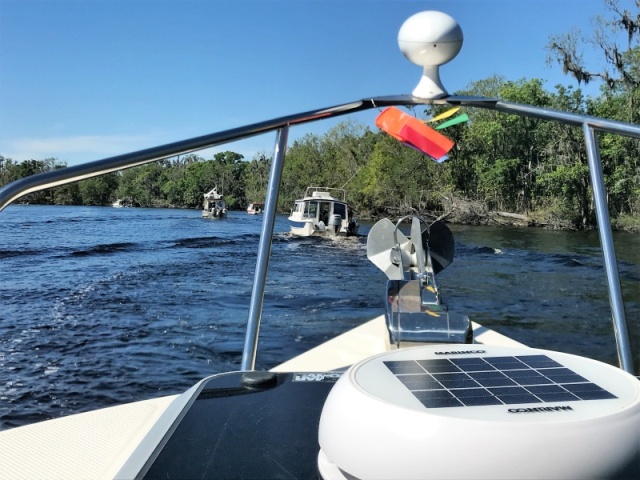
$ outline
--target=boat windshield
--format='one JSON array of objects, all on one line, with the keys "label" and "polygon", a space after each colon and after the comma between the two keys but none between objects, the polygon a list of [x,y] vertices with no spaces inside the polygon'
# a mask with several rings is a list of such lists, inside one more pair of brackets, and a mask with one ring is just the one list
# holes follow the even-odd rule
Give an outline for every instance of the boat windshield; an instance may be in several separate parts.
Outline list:
[{"label": "boat windshield", "polygon": [[317,209],[318,205],[317,202],[305,202],[305,208],[304,217],[307,218],[315,218],[317,214]]}]

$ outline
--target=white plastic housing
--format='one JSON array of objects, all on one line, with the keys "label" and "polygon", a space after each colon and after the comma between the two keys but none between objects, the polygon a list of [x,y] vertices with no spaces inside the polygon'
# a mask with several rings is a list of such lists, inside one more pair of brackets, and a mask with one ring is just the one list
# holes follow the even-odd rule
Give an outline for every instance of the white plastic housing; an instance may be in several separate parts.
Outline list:
[{"label": "white plastic housing", "polygon": [[[319,442],[321,449],[318,460],[321,475],[326,480],[350,478],[368,479],[571,479],[637,477],[640,470],[640,382],[630,374],[606,364],[577,356],[543,350],[475,345],[442,345],[418,347],[388,352],[363,361],[351,367],[334,386],[325,403],[319,424]],[[405,360],[507,357],[523,355],[545,355],[610,394],[610,398],[513,404],[427,408],[383,362]]]},{"label": "white plastic housing", "polygon": [[407,19],[401,27],[398,36],[398,42],[400,49],[407,59],[416,64],[423,67],[423,75],[418,85],[412,93],[414,97],[430,99],[438,98],[448,95],[441,82],[439,74],[439,66],[448,62],[456,56],[462,47],[463,39],[462,31],[456,20],[444,13],[436,11],[425,11],[416,14]]}]

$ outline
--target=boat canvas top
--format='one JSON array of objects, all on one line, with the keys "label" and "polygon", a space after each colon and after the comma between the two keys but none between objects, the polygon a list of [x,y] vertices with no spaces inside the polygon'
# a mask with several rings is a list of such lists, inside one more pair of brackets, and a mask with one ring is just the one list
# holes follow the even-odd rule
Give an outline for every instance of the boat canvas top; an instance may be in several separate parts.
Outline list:
[{"label": "boat canvas top", "polygon": [[338,201],[342,203],[346,203],[346,194],[345,190],[340,188],[318,187],[308,187],[306,190],[303,198],[299,200],[296,200],[297,202],[310,200],[315,199],[323,199],[327,200]]},{"label": "boat canvas top", "polygon": [[[527,479],[639,477],[640,463],[640,383],[633,375],[633,361],[613,244],[597,132],[608,132],[640,139],[640,125],[503,101],[496,98],[449,95],[439,77],[439,66],[453,59],[462,46],[462,32],[456,21],[442,12],[420,12],[407,20],[398,33],[400,49],[408,59],[422,68],[422,76],[411,94],[367,98],[281,117],[22,179],[0,188],[0,208],[29,193],[274,131],[276,135],[241,362],[238,371],[207,377],[180,396],[142,402],[65,418],[0,433],[0,468],[7,477],[221,478],[321,478],[329,480],[388,478]],[[581,128],[586,147],[620,368],[574,355],[525,347],[474,323],[474,343],[420,345],[410,348],[394,348],[384,314],[267,372],[255,371],[259,329],[278,199],[289,129],[295,125],[384,106],[446,105],[483,109],[565,123]],[[433,277],[452,257],[445,241],[435,248],[436,227],[427,235],[421,222],[411,219],[411,236],[397,235],[396,226],[385,222],[376,227],[382,237],[372,239],[368,254],[392,281],[417,288],[417,306],[423,308],[422,294],[435,292]],[[430,312],[438,312],[435,296]]]},{"label": "boat canvas top", "polygon": [[218,193],[217,188],[218,187],[214,187],[213,189],[203,195],[208,200],[218,200],[223,198],[223,195]]}]

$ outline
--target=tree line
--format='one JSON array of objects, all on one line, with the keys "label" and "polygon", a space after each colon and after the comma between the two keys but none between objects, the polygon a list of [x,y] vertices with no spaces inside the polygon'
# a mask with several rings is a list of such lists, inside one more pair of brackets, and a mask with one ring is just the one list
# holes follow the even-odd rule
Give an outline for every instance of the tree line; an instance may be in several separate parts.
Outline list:
[{"label": "tree line", "polygon": [[[362,216],[375,217],[413,212],[456,213],[461,221],[481,218],[486,212],[501,211],[525,215],[535,223],[562,228],[590,228],[596,223],[582,130],[576,127],[480,109],[465,109],[470,121],[443,131],[456,142],[447,162],[437,164],[386,134],[352,122],[341,123],[323,135],[307,134],[287,149],[278,207],[279,212],[287,212],[308,186],[345,187],[349,201]],[[74,205],[108,205],[119,197],[145,207],[201,208],[204,193],[216,186],[223,192],[231,209],[244,209],[248,203],[264,200],[271,160],[266,153],[247,161],[238,153],[226,151],[205,159],[193,153],[27,195],[23,200],[32,203]],[[493,77],[473,84],[457,94],[496,97],[509,101],[623,120],[628,116],[629,101],[624,93],[607,92],[596,98],[585,98],[579,89],[557,86],[553,92],[546,91],[540,79],[510,81]],[[599,140],[611,217],[622,227],[638,223],[640,204],[640,143],[635,140],[603,133]],[[27,175],[66,167],[54,159],[17,162],[0,156],[0,182],[4,184]],[[446,107],[430,107],[413,113],[424,118],[437,114]],[[455,210],[463,205],[468,211]]]},{"label": "tree line", "polygon": [[[225,198],[232,209],[238,209],[246,206],[247,198],[263,198],[269,172],[270,158],[259,156],[249,162],[244,161],[243,155],[228,151],[213,155],[212,159],[207,160],[195,154],[166,159],[143,166],[88,179],[40,192],[28,194],[18,201],[24,203],[71,205],[109,205],[117,199],[124,199],[133,206],[144,207],[200,208],[203,204],[203,194],[215,186],[225,194]],[[0,185],[31,175],[67,167],[56,159],[17,161],[0,156]]]},{"label": "tree line", "polygon": [[[592,228],[596,222],[582,129],[572,126],[500,113],[495,111],[468,108],[469,121],[442,131],[456,142],[447,162],[437,164],[382,132],[351,122],[342,123],[323,135],[309,134],[294,142],[287,150],[278,205],[279,212],[287,212],[308,186],[345,187],[349,201],[360,215],[373,218],[411,213],[447,215],[454,221],[481,222],[494,212],[519,215],[531,223],[561,228]],[[236,152],[226,151],[206,160],[194,153],[28,195],[24,200],[33,203],[77,205],[108,205],[119,197],[141,206],[201,208],[204,193],[215,186],[223,192],[231,209],[244,209],[248,203],[264,200],[271,160],[268,154],[262,152],[249,161]],[[640,16],[619,8],[617,0],[604,0],[611,17],[596,24],[628,35],[628,49],[622,50],[600,30],[594,34],[608,64],[602,72],[588,70],[581,62],[579,36],[575,33],[553,37],[548,44],[549,61],[556,61],[580,83],[602,80],[598,97],[586,97],[579,88],[558,85],[549,92],[541,79],[508,80],[497,76],[474,82],[455,94],[503,98],[508,101],[631,122],[640,124],[640,49],[636,38],[640,35]],[[611,219],[617,228],[640,230],[640,144],[637,140],[600,133],[599,142]],[[0,156],[0,185],[27,175],[66,167],[55,159],[16,161]],[[442,113],[446,106],[414,108],[413,114],[423,119]]]}]

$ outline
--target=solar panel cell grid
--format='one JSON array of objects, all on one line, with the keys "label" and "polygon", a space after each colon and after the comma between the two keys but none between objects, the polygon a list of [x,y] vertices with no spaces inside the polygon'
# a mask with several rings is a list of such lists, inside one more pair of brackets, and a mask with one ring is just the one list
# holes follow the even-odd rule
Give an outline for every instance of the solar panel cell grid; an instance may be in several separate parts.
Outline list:
[{"label": "solar panel cell grid", "polygon": [[530,356],[481,357],[446,359],[433,359],[383,362],[387,367],[413,394],[426,408],[434,408],[489,405],[512,405],[516,404],[605,399],[617,397],[545,355],[528,355]]}]

